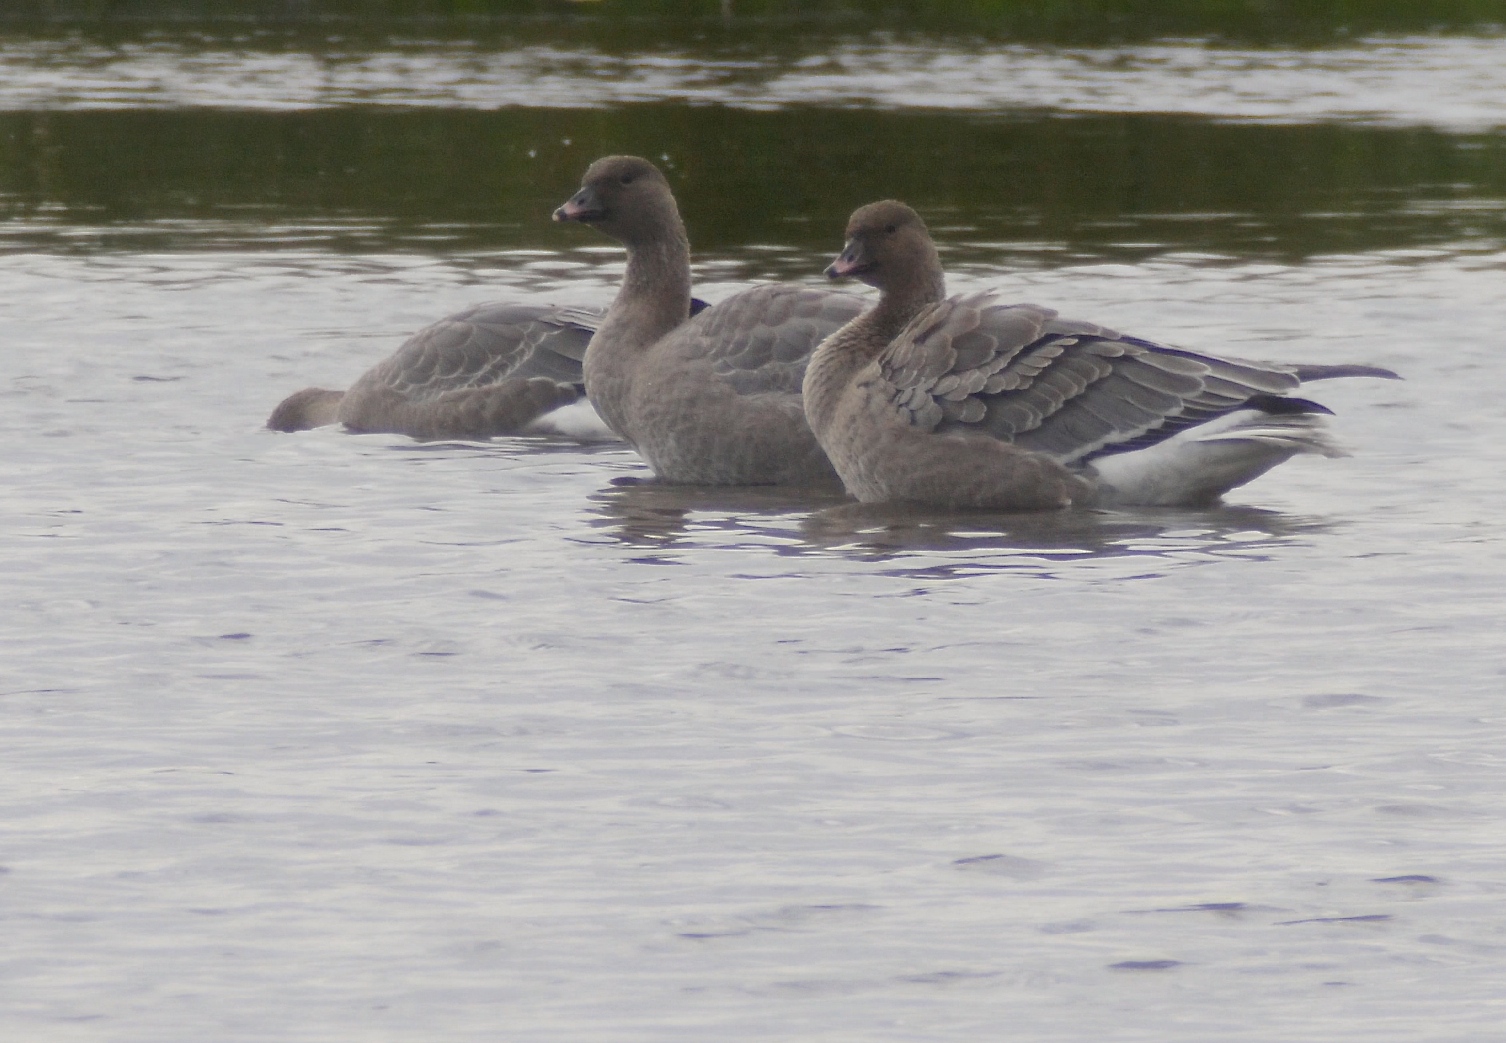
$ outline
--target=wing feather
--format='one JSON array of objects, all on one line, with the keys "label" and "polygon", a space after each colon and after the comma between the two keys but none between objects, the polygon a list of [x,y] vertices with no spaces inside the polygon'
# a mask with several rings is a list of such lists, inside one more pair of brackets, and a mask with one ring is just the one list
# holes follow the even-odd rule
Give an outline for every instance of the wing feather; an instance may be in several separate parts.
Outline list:
[{"label": "wing feather", "polygon": [[[928,429],[978,431],[1070,462],[1151,444],[1184,429],[1249,404],[1279,398],[1300,385],[1301,368],[1209,356],[1122,335],[1096,324],[1060,318],[1053,310],[1033,305],[1003,303],[993,292],[953,298],[930,307],[907,326],[878,359],[879,375],[894,389],[890,400],[913,424]],[[1364,367],[1332,368],[1339,375],[1371,375]]]},{"label": "wing feather", "polygon": [[714,372],[739,393],[747,395],[771,393],[799,394],[809,357],[819,342],[862,312],[865,303],[856,296],[813,288],[771,285],[746,290],[706,309],[672,334],[685,357],[709,360]]},{"label": "wing feather", "polygon": [[351,390],[373,391],[379,389],[395,392],[416,405],[453,391],[491,386],[507,379],[545,377],[560,383],[581,384],[580,360],[601,313],[581,309],[506,303],[481,305],[447,317],[415,333],[388,358],[364,374]]}]

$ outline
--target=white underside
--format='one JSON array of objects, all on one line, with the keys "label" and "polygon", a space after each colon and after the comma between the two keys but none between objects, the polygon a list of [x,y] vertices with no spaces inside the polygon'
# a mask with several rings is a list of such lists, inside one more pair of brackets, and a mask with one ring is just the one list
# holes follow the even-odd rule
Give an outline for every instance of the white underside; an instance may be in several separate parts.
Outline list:
[{"label": "white underside", "polygon": [[1095,459],[1086,473],[1098,481],[1098,504],[1129,506],[1197,506],[1215,501],[1223,493],[1250,481],[1294,455],[1305,453],[1334,457],[1346,455],[1331,436],[1321,415],[1305,414],[1270,415],[1256,410],[1239,410],[1180,433],[1161,443],[1141,450]]},{"label": "white underside", "polygon": [[575,402],[552,411],[534,420],[524,429],[524,433],[555,435],[585,441],[598,441],[619,440],[617,435],[610,430],[587,399],[583,397]]}]

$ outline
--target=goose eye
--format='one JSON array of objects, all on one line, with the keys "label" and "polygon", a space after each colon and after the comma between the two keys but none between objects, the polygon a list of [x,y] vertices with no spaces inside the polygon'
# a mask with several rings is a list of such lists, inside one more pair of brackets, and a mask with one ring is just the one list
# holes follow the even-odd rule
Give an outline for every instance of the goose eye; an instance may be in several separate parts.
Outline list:
[{"label": "goose eye", "polygon": [[891,235],[897,233],[897,225],[891,224],[886,226],[885,230],[886,234],[890,234]]},{"label": "goose eye", "polygon": [[633,174],[622,174],[619,180],[622,185],[630,185],[635,179]]}]

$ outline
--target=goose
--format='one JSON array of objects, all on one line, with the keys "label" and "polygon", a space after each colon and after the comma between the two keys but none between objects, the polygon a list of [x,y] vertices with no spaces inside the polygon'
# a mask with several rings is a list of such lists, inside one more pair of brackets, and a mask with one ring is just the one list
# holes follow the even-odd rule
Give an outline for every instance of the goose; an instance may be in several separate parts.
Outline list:
[{"label": "goose", "polygon": [[[479,439],[537,429],[555,429],[545,418],[581,398],[580,360],[602,313],[588,309],[512,303],[493,303],[476,306],[441,320],[415,333],[385,360],[370,369],[345,392],[313,387],[294,392],[275,408],[265,426],[276,431],[291,432],[341,422],[352,432],[405,434],[421,440],[458,438]],[[577,417],[573,433],[588,434],[592,423]]]},{"label": "goose", "polygon": [[689,319],[690,263],[687,235],[668,182],[656,165],[636,156],[608,156],[590,164],[578,192],[554,212],[554,220],[583,223],[621,242],[627,248],[627,268],[621,287],[586,350],[582,369],[586,393],[606,424],[639,452],[662,482],[693,485],[743,485],[836,486],[838,478],[807,424],[800,396],[805,367],[816,344],[862,312],[857,297],[820,288],[769,284],[742,291]]},{"label": "goose", "polygon": [[810,424],[850,493],[862,502],[912,502],[945,509],[1044,510],[1074,506],[1206,506],[1296,454],[1344,455],[1324,426],[1325,406],[1289,394],[1306,380],[1361,376],[1398,379],[1390,370],[1368,365],[1284,365],[1228,359],[1160,345],[1087,322],[1065,319],[1049,308],[1007,302],[995,290],[946,298],[940,258],[923,220],[906,204],[888,200],[863,206],[850,217],[844,250],[825,272],[831,279],[853,277],[881,290],[878,304],[822,342],[807,369],[802,391]]}]

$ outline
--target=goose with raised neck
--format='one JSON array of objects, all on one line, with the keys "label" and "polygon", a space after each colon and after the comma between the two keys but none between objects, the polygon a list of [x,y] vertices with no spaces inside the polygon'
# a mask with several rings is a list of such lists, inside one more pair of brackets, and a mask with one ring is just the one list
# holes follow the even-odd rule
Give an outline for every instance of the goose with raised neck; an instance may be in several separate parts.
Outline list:
[{"label": "goose with raised neck", "polygon": [[1303,381],[1346,376],[1396,377],[1390,370],[1368,365],[1291,365],[1227,359],[1159,345],[1086,322],[1063,319],[1047,307],[1008,303],[994,290],[947,298],[938,252],[922,219],[909,206],[889,199],[857,209],[849,222],[844,250],[826,271],[829,278],[857,278],[881,290],[878,304],[823,342],[807,369],[803,391],[809,422],[850,493],[863,502],[911,502],[947,509],[1036,510],[1078,506],[1204,506],[1297,454],[1343,455],[1324,427],[1325,406],[1290,395]]},{"label": "goose with raised neck", "polygon": [[838,480],[806,421],[800,393],[805,367],[816,344],[861,312],[862,302],[850,295],[812,287],[765,285],[742,291],[691,318],[689,241],[669,183],[656,165],[636,156],[609,156],[590,164],[578,191],[554,213],[555,220],[584,223],[624,244],[628,264],[622,285],[585,354],[583,373],[587,394],[606,423],[639,451],[661,481],[700,485],[833,485]]}]

